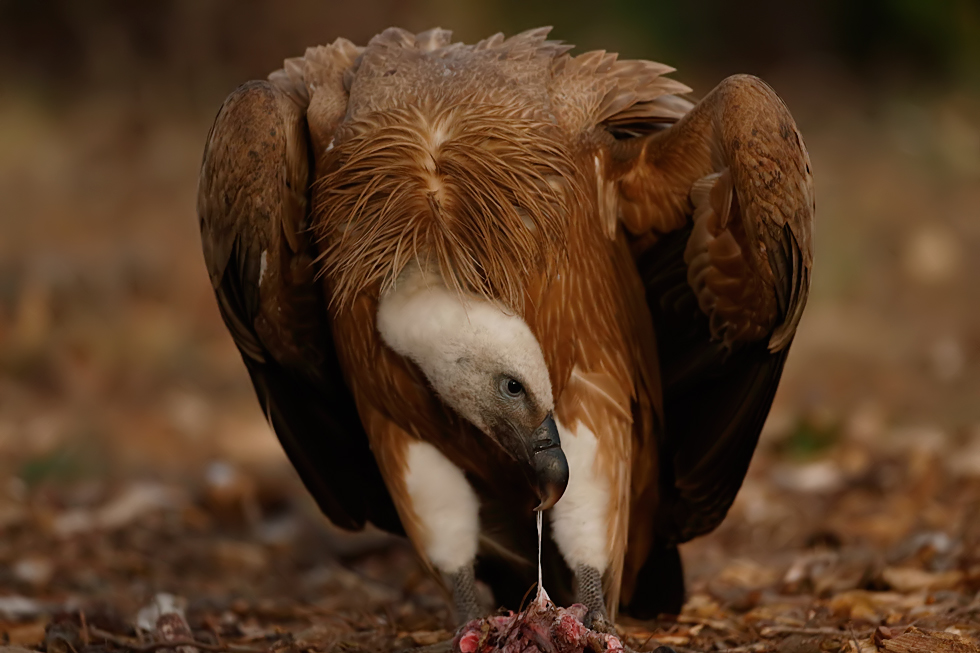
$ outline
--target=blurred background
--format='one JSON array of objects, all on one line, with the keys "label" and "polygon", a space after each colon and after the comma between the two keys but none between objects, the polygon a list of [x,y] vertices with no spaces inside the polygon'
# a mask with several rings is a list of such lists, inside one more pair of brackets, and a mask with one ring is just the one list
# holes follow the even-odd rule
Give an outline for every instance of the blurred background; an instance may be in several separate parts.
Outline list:
[{"label": "blurred background", "polygon": [[[343,559],[346,543],[324,526],[301,491],[258,408],[243,365],[218,315],[200,250],[195,210],[197,175],[208,128],[223,98],[241,82],[265,76],[287,58],[342,35],[360,44],[391,24],[417,31],[440,25],[464,42],[550,23],[553,39],[669,63],[699,97],[732,72],[750,72],[765,78],[788,103],[810,149],[817,192],[816,258],[810,299],[752,473],[725,528],[687,548],[688,571],[697,580],[732,558],[809,545],[815,538],[883,551],[921,533],[945,533],[969,587],[974,562],[980,560],[969,526],[980,521],[980,250],[980,5],[974,0],[836,0],[793,4],[776,0],[592,1],[331,0],[0,0],[0,589],[29,597],[116,596],[123,605],[162,590],[252,596],[272,578],[295,593],[294,575]],[[160,551],[190,532],[209,540],[194,555]],[[94,533],[117,532],[118,543],[108,558],[94,549]],[[736,584],[771,581],[757,565],[733,571]],[[380,547],[410,562],[410,554],[367,537],[351,551]],[[235,571],[231,586],[214,585],[216,570]],[[322,597],[323,578],[302,586]],[[133,542],[130,523],[150,529]],[[287,546],[291,562],[282,562],[275,546]],[[195,568],[207,580],[188,588]]]}]

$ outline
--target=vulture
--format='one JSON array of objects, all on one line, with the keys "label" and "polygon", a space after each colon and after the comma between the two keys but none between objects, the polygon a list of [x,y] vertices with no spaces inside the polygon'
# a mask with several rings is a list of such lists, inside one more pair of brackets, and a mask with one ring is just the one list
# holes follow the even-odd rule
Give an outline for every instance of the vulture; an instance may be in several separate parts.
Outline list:
[{"label": "vulture", "polygon": [[[642,619],[682,609],[685,582],[677,545],[714,529],[723,520],[744,478],[806,302],[811,274],[814,202],[809,157],[789,110],[771,88],[753,75],[729,76],[695,104],[668,66],[596,50],[575,56],[545,28],[463,44],[440,28],[417,34],[391,27],[360,48],[344,38],[306,51],[263,80],[245,83],[225,99],[206,141],[197,204],[204,256],[221,315],[244,360],[262,409],[304,483],[330,521],[347,530],[372,525],[408,537],[426,566],[451,592],[460,621],[485,616],[498,605],[516,609],[538,578],[536,511],[544,511],[543,582],[558,604],[583,603],[591,624],[613,625],[619,613]],[[481,604],[478,579],[493,591],[494,605]]]}]

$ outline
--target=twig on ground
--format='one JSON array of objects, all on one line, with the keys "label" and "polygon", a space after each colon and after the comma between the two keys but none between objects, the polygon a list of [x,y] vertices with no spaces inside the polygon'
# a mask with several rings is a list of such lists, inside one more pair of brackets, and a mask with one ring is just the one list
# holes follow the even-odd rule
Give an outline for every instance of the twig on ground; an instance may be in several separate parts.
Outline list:
[{"label": "twig on ground", "polygon": [[406,653],[451,653],[453,640],[451,639],[446,641],[436,643],[417,647],[409,649]]},{"label": "twig on ground", "polygon": [[650,634],[640,645],[637,650],[641,650],[642,651],[646,646],[654,637],[656,633],[650,633]]},{"label": "twig on ground", "polygon": [[[850,633],[831,627],[800,627],[778,626],[768,626],[760,629],[760,636],[768,638],[776,635],[789,634],[812,635],[829,635],[841,637],[848,637]],[[870,635],[872,631],[862,631],[862,637],[866,637]],[[852,637],[855,633],[852,630],[850,634]]]},{"label": "twig on ground", "polygon": [[84,610],[79,609],[79,617],[81,629],[80,632],[82,643],[87,647],[90,643],[90,633],[85,614]]},{"label": "twig on ground", "polygon": [[850,635],[851,642],[854,644],[856,652],[860,653],[861,649],[861,645],[860,644],[857,636],[852,626],[849,623],[848,628]]},{"label": "twig on ground", "polygon": [[182,646],[191,646],[206,651],[225,653],[229,652],[240,653],[267,653],[268,649],[252,647],[227,643],[218,645],[214,645],[187,639],[162,642],[155,642],[148,644],[139,644],[129,638],[118,636],[95,627],[89,627],[92,637],[106,640],[116,645],[138,653],[151,653],[164,649],[176,648]]},{"label": "twig on ground", "polygon": [[699,624],[721,632],[736,632],[740,629],[727,622],[713,619],[703,618],[684,615],[677,616],[677,623],[688,624]]}]

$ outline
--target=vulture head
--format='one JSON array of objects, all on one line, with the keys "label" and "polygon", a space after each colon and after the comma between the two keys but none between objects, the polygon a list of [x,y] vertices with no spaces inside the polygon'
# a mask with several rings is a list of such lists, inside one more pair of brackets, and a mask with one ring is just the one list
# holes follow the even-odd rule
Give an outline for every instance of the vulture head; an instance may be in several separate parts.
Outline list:
[{"label": "vulture head", "polygon": [[381,336],[392,349],[417,364],[433,388],[447,405],[489,437],[525,468],[539,495],[538,511],[551,508],[561,497],[568,483],[569,471],[553,415],[554,403],[549,373],[539,343],[523,320],[500,304],[475,296],[462,295],[446,287],[438,275],[429,275],[417,269],[409,269],[383,296],[378,307],[377,324]]}]

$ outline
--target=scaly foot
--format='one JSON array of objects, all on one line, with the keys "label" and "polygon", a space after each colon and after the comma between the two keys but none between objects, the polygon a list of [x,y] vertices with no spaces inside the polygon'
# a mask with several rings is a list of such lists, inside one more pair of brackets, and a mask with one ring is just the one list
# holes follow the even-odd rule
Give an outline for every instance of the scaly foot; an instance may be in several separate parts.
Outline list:
[{"label": "scaly foot", "polygon": [[456,610],[457,624],[461,626],[474,619],[480,618],[486,615],[486,611],[481,607],[477,594],[477,590],[473,564],[462,567],[454,573],[448,575],[451,582],[452,591]]},{"label": "scaly foot", "polygon": [[583,623],[586,627],[599,632],[618,636],[615,626],[608,618],[602,584],[602,575],[596,568],[586,565],[579,565],[575,571],[575,579],[576,601],[588,607],[588,612],[585,617]]}]

